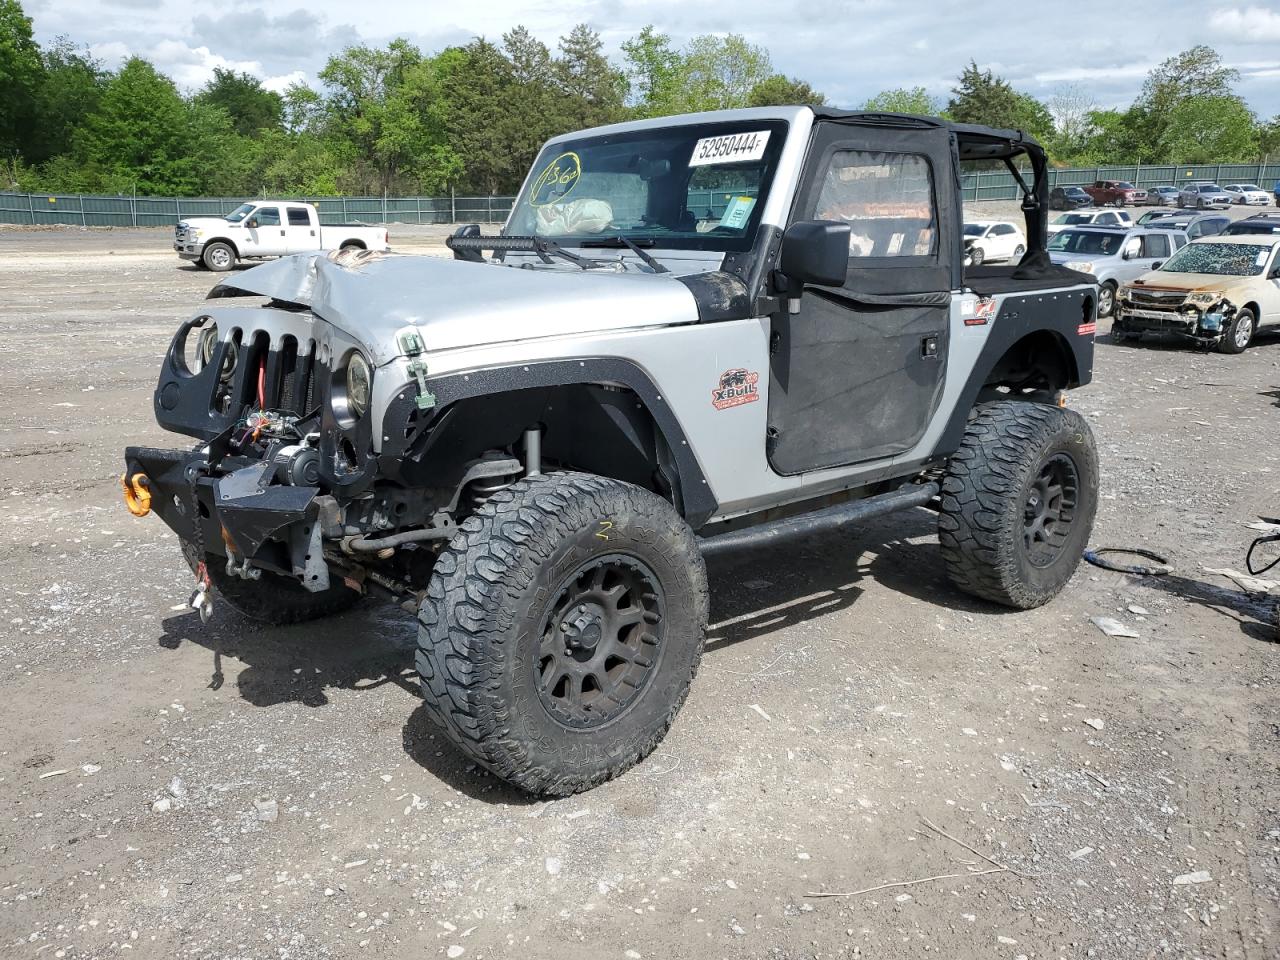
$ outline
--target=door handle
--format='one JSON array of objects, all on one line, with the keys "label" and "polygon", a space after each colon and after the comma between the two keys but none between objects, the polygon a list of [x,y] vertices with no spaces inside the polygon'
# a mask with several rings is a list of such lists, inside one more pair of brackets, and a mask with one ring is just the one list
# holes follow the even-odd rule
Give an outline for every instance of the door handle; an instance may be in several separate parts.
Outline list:
[{"label": "door handle", "polygon": [[286,234],[286,231],[283,229],[280,230],[280,235],[283,236],[287,235]]}]

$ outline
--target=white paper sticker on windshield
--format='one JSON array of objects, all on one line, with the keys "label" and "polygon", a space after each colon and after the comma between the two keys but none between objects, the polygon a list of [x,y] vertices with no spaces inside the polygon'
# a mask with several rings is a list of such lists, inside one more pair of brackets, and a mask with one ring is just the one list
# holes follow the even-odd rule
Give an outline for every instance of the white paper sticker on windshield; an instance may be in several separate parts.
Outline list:
[{"label": "white paper sticker on windshield", "polygon": [[694,146],[689,162],[690,167],[713,164],[723,164],[757,160],[761,159],[770,137],[770,130],[740,133],[700,139]]},{"label": "white paper sticker on windshield", "polygon": [[719,226],[734,229],[744,228],[757,199],[747,196],[734,196],[727,205],[724,215],[720,219]]}]

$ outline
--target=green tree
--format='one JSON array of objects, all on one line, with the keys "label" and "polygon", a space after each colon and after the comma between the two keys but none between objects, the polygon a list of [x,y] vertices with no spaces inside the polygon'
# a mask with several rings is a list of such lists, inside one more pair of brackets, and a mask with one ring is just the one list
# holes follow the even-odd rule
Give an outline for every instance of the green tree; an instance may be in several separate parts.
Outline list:
[{"label": "green tree", "polygon": [[634,37],[622,43],[622,48],[626,65],[625,74],[629,84],[628,101],[639,117],[661,116],[673,112],[669,107],[674,98],[683,66],[683,59],[680,53],[671,46],[671,38],[665,34],[658,33],[652,25],[647,25]]},{"label": "green tree", "polygon": [[798,105],[821,106],[826,104],[826,98],[822,93],[815,90],[806,82],[779,74],[775,74],[754,85],[747,97],[746,106],[757,107],[780,105]]},{"label": "green tree", "polygon": [[752,90],[774,74],[768,53],[764,48],[750,44],[740,35],[730,34],[726,36],[705,35],[694,37],[683,52],[678,78],[668,104],[673,112],[691,112],[744,107]]},{"label": "green tree", "polygon": [[[1183,154],[1199,154],[1192,141],[1219,142],[1223,149],[1240,149],[1244,139],[1239,119],[1249,110],[1232,88],[1239,78],[1238,71],[1224,65],[1219,54],[1209,46],[1198,45],[1165,60],[1148,74],[1140,94],[1132,108],[1134,126],[1140,131],[1141,143],[1138,159],[1143,162],[1184,161]],[[1222,111],[1221,118],[1214,115],[1214,110]]]},{"label": "green tree", "polygon": [[116,191],[158,195],[190,195],[200,189],[202,158],[198,152],[196,120],[225,123],[229,133],[229,120],[220,111],[194,118],[171,80],[157,72],[149,62],[131,57],[107,85],[98,108],[76,135],[75,154],[82,169],[81,182]]},{"label": "green tree", "polygon": [[930,95],[923,86],[911,88],[896,88],[882,91],[864,103],[862,109],[870,111],[901,113],[930,116],[938,116],[942,111],[942,104],[937,98]]},{"label": "green tree", "polygon": [[1258,152],[1258,135],[1254,116],[1238,97],[1231,95],[1203,95],[1181,99],[1170,111],[1166,132],[1161,142],[1163,158],[1176,163],[1203,163],[1246,162],[1256,159]]},{"label": "green tree", "polygon": [[1258,159],[1265,163],[1271,163],[1280,158],[1280,115],[1276,115],[1269,120],[1258,125],[1258,138],[1259,144]]},{"label": "green tree", "polygon": [[493,43],[477,37],[465,47],[446,50],[440,54],[440,92],[450,119],[448,127],[448,144],[462,167],[453,182],[463,192],[494,194],[514,191],[525,171],[516,167],[506,149],[508,123],[511,117],[508,102],[513,83],[511,63]]},{"label": "green tree", "polygon": [[37,117],[37,95],[44,79],[44,70],[39,48],[33,38],[31,18],[27,17],[18,0],[0,0],[0,91],[0,153],[5,159],[27,152],[30,135]]},{"label": "green tree", "polygon": [[579,24],[559,41],[559,55],[554,62],[554,74],[563,99],[557,114],[558,132],[616,122],[624,117],[624,101],[627,85],[625,75],[614,67],[603,54],[601,36],[584,24]]},{"label": "green tree", "polygon": [[972,61],[961,74],[947,107],[949,116],[959,122],[985,125],[993,127],[1024,130],[1041,140],[1047,140],[1053,134],[1053,121],[1047,109],[1036,99],[1015,89],[1004,79],[995,75],[991,70],[982,70]]},{"label": "green tree", "polygon": [[532,164],[542,143],[561,128],[563,123],[558,117],[561,96],[556,86],[555,68],[549,48],[522,26],[518,26],[503,36],[503,52],[510,65],[509,109],[505,124],[513,167],[526,168]]},{"label": "green tree", "polygon": [[77,50],[66,37],[58,37],[52,46],[42,52],[44,75],[36,97],[36,122],[28,145],[27,158],[31,163],[41,163],[70,151],[76,130],[85,119],[96,111],[109,79],[101,64],[86,51]]},{"label": "green tree", "polygon": [[213,77],[197,95],[196,101],[220,108],[231,118],[235,131],[244,136],[253,136],[264,130],[280,127],[283,114],[283,99],[280,94],[263,88],[260,81],[251,74],[215,67]]},{"label": "green tree", "polygon": [[406,166],[412,165],[416,149],[413,126],[416,121],[400,96],[407,72],[422,62],[422,53],[404,38],[396,38],[385,49],[359,45],[346,48],[342,53],[329,59],[318,75],[330,93],[327,98],[327,132],[348,170],[349,188],[361,192],[387,193],[395,189]]}]

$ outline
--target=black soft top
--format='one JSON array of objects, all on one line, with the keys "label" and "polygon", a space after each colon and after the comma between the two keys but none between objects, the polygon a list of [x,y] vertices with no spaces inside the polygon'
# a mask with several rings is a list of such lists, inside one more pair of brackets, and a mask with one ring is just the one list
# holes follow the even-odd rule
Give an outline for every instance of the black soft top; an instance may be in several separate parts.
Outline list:
[{"label": "black soft top", "polygon": [[[909,131],[928,131],[931,139],[944,130],[949,136],[951,161],[955,169],[954,190],[939,183],[939,206],[955,206],[955,223],[963,223],[963,210],[959,187],[959,162],[978,161],[1003,163],[1021,187],[1028,249],[1020,264],[1009,266],[990,266],[962,269],[958,257],[951,267],[954,280],[984,294],[1016,289],[1034,289],[1094,282],[1092,278],[1053,264],[1046,252],[1049,190],[1046,153],[1037,140],[1026,131],[952,122],[941,118],[889,112],[850,111],[827,107],[815,107],[814,112],[817,121],[866,128],[869,139],[876,139],[872,129],[884,130],[886,143],[910,141]],[[1031,183],[1026,182],[1015,161],[1023,156],[1029,162],[1032,174]]]}]

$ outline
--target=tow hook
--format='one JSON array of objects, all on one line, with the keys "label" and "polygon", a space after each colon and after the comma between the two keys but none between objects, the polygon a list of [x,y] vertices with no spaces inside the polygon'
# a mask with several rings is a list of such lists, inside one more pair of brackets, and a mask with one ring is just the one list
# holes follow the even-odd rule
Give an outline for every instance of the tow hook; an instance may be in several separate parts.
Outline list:
[{"label": "tow hook", "polygon": [[211,617],[213,609],[210,580],[205,562],[201,561],[197,564],[196,574],[197,586],[189,602],[190,607],[198,612],[201,622],[206,624]]},{"label": "tow hook", "polygon": [[126,506],[130,513],[136,517],[143,517],[151,512],[151,493],[149,489],[149,481],[146,475],[140,472],[134,474],[130,477],[127,473],[121,473],[120,480]]},{"label": "tow hook", "polygon": [[262,570],[253,566],[246,560],[238,562],[234,555],[229,555],[226,566],[226,573],[230,576],[236,576],[248,581],[256,581],[261,578]]}]

